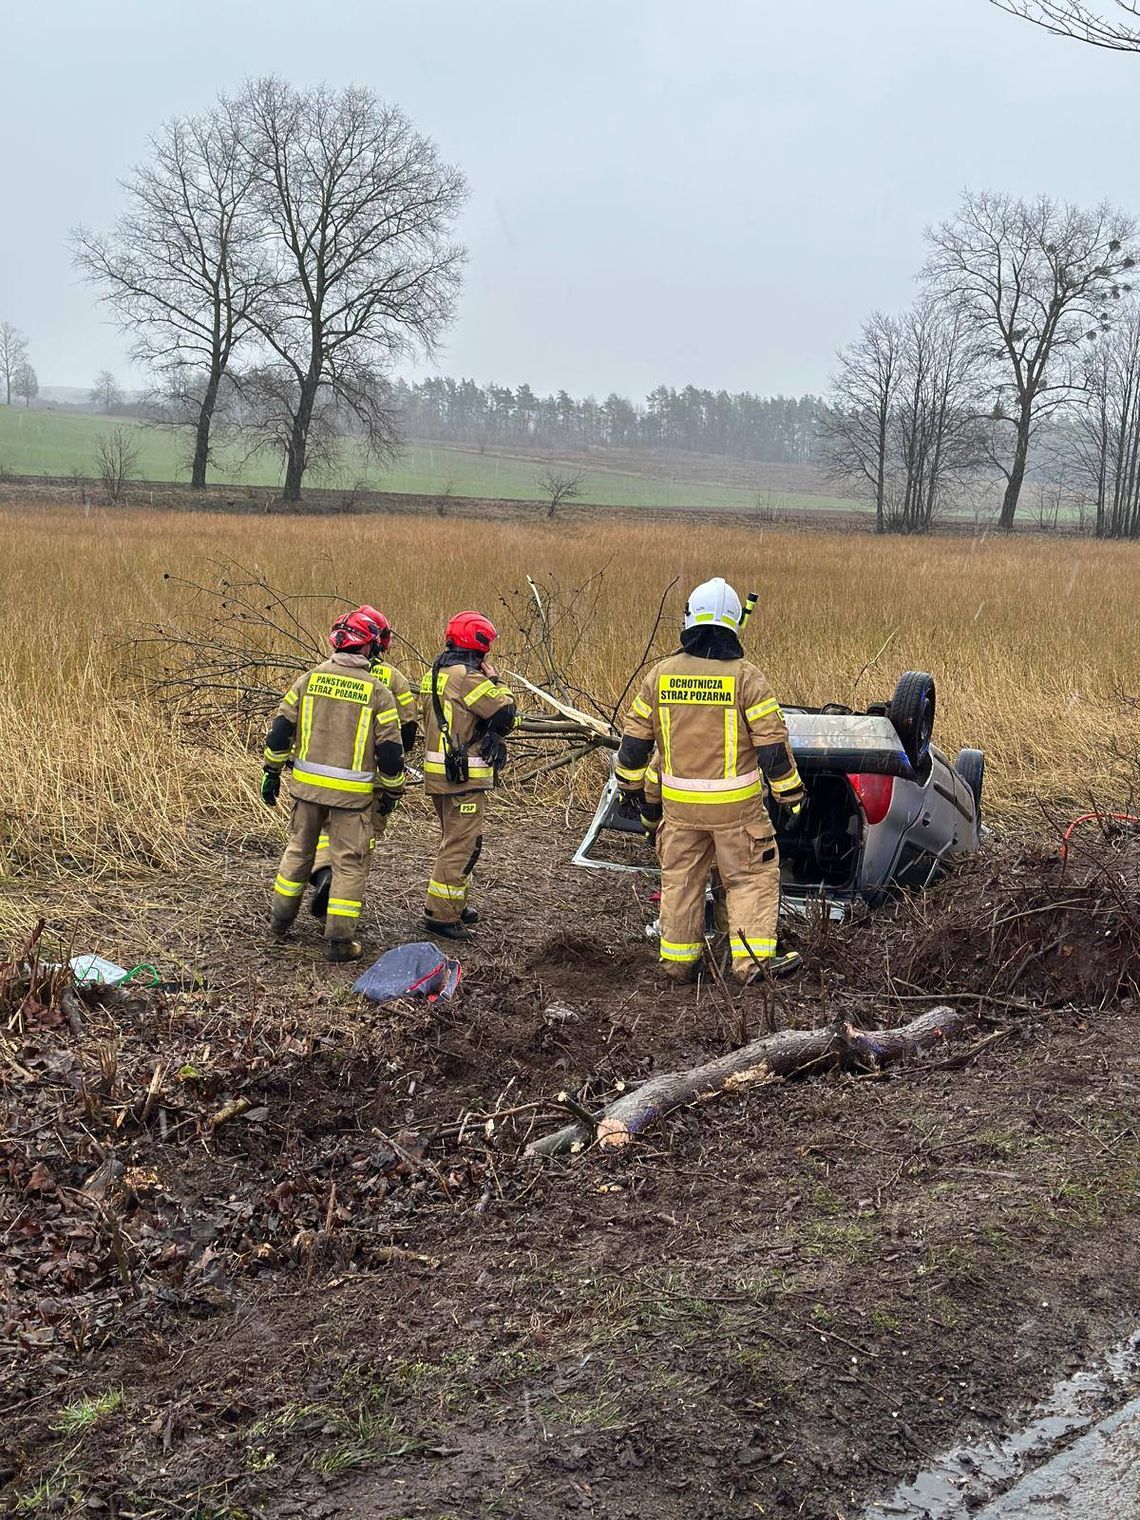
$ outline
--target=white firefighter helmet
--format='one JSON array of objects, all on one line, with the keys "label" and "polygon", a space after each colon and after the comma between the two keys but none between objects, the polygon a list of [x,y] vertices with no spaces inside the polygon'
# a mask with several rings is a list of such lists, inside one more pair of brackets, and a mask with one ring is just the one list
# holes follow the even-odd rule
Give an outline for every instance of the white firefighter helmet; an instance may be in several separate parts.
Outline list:
[{"label": "white firefighter helmet", "polygon": [[686,605],[683,626],[684,630],[705,626],[722,627],[738,633],[742,624],[742,604],[737,592],[720,576],[698,585],[692,592]]}]

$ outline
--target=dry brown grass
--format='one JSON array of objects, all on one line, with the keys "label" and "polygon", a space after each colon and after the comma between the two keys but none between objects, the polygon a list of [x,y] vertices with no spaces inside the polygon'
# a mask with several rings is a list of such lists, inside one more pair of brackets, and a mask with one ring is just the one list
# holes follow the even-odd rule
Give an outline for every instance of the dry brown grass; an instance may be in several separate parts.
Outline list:
[{"label": "dry brown grass", "polygon": [[[1140,696],[1140,644],[1137,625],[1140,549],[1043,540],[876,542],[872,538],[661,523],[487,524],[414,517],[284,520],[47,509],[5,513],[0,626],[0,761],[5,782],[0,933],[28,920],[38,893],[95,875],[137,878],[202,869],[222,845],[272,838],[277,825],[256,800],[258,766],[245,733],[218,725],[197,740],[178,729],[174,713],[139,690],[157,656],[132,653],[129,640],[151,623],[181,619],[187,599],[163,574],[215,581],[219,562],[259,568],[275,586],[302,593],[335,593],[380,604],[415,645],[433,652],[445,617],[460,606],[481,605],[507,627],[501,599],[517,594],[527,572],[571,587],[606,565],[594,633],[575,670],[582,687],[613,698],[641,652],[663,588],[677,575],[662,646],[667,647],[690,584],[717,572],[762,595],[748,647],[786,701],[861,700],[888,694],[901,668],[928,668],[939,678],[943,745],[978,744],[988,751],[990,814],[1027,818],[1040,798],[1065,805],[1122,798],[1131,782],[1128,760],[1140,748],[1140,712],[1121,695]],[[500,664],[511,665],[511,638],[503,636]],[[876,667],[855,679],[886,642]]]}]

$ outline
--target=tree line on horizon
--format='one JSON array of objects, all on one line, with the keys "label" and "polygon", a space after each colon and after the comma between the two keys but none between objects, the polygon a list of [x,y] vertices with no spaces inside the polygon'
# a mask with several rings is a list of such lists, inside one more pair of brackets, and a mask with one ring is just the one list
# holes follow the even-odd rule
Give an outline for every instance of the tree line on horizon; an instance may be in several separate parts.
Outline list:
[{"label": "tree line on horizon", "polygon": [[525,443],[574,449],[589,446],[689,451],[776,463],[812,463],[819,458],[819,417],[824,404],[819,396],[768,396],[698,388],[657,386],[639,403],[613,392],[603,399],[573,397],[565,390],[541,397],[526,383],[515,388],[446,377],[431,377],[415,382],[396,380],[392,387],[393,400],[406,436],[427,441],[506,445]]}]

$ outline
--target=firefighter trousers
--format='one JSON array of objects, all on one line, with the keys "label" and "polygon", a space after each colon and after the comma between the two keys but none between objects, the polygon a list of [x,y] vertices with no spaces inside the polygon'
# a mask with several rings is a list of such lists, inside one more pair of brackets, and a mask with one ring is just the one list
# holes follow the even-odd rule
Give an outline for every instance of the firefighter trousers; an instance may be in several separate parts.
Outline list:
[{"label": "firefighter trousers", "polygon": [[[380,844],[391,815],[383,815],[374,807],[370,815],[371,839],[369,845],[369,857],[371,862],[376,847]],[[328,830],[323,828],[318,837],[317,846],[312,869],[313,875],[332,864]]]},{"label": "firefighter trousers", "polygon": [[289,837],[274,885],[272,912],[275,922],[283,926],[291,923],[299,911],[301,899],[310,878],[321,833],[327,833],[329,861],[333,871],[325,933],[328,940],[351,939],[362,909],[364,888],[367,877],[372,826],[370,810],[339,808],[293,799]]},{"label": "firefighter trousers", "polygon": [[665,964],[682,970],[697,963],[703,951],[706,886],[714,866],[723,890],[734,976],[745,981],[756,963],[776,954],[779,901],[779,856],[772,828],[766,814],[754,819],[704,828],[664,820],[658,830],[657,845],[661,871],[660,958]]},{"label": "firefighter trousers", "polygon": [[459,919],[468,902],[471,876],[481,852],[484,803],[482,792],[465,793],[433,796],[432,800],[441,828],[441,839],[427,892],[425,914],[428,918],[443,922],[453,922]]}]

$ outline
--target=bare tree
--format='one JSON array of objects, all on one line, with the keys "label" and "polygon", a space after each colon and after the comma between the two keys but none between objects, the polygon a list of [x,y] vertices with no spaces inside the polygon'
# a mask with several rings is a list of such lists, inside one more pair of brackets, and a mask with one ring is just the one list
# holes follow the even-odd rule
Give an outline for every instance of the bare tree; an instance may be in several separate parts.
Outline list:
[{"label": "bare tree", "polygon": [[441,484],[435,496],[435,509],[438,516],[444,517],[448,515],[456,494],[454,477],[448,476]]},{"label": "bare tree", "polygon": [[[990,0],[998,9],[1031,22],[1052,34],[1076,39],[1098,47],[1117,51],[1140,52],[1140,25],[1111,19],[1081,0]],[[1140,18],[1140,0],[1112,0],[1118,10],[1130,17]]]},{"label": "bare tree", "polygon": [[[305,471],[328,475],[336,469],[346,440],[361,437],[361,418],[365,419],[364,453],[376,460],[395,458],[401,440],[387,382],[381,374],[370,370],[356,371],[346,366],[341,372],[336,386],[326,385],[319,388],[307,421],[304,457]],[[235,413],[236,428],[247,442],[249,456],[269,450],[288,462],[294,439],[297,417],[297,385],[294,373],[282,363],[268,363],[256,366],[239,377],[237,386],[238,404]]]},{"label": "bare tree", "polygon": [[158,372],[163,392],[174,403],[172,420],[194,427],[191,487],[204,489],[220,389],[236,350],[251,331],[251,313],[264,289],[258,225],[251,198],[252,166],[239,144],[233,113],[223,106],[198,117],[172,120],[152,139],[150,161],[135,167],[123,185],[129,206],[106,238],[79,227],[73,234],[74,262],[118,316],[122,328],[132,336],[135,359]]},{"label": "bare tree", "polygon": [[126,427],[118,426],[100,436],[97,447],[97,473],[110,502],[117,503],[121,498],[125,484],[137,475],[138,451],[132,430]]},{"label": "bare tree", "polygon": [[10,405],[15,377],[20,365],[26,361],[27,349],[27,336],[12,324],[5,321],[0,323],[0,377],[3,381],[5,389],[5,404]]},{"label": "bare tree", "polygon": [[889,427],[899,381],[902,334],[897,319],[876,311],[865,323],[859,338],[838,354],[839,370],[833,381],[829,404],[819,421],[829,472],[837,478],[857,481],[869,492],[876,511],[876,532],[885,533]]},{"label": "bare tree", "polygon": [[1080,344],[1111,326],[1113,305],[1130,286],[1125,277],[1135,264],[1133,219],[1106,204],[1087,210],[1043,197],[1027,202],[1002,193],[966,193],[956,217],[927,232],[932,251],[924,272],[935,297],[953,303],[993,362],[995,377],[994,417],[1013,435],[1009,455],[996,461],[1007,479],[999,522],[1006,532],[1013,528],[1035,423],[1072,396]]},{"label": "bare tree", "polygon": [[898,319],[878,312],[865,324],[861,338],[841,353],[830,406],[822,421],[832,475],[861,484],[875,502],[878,532],[926,533],[946,507],[951,488],[972,475],[984,458],[984,433],[978,418],[979,392],[976,347],[963,321],[942,304],[926,299]]},{"label": "bare tree", "polygon": [[[156,383],[139,400],[139,415],[151,425],[172,430],[179,466],[189,475],[193,489],[204,485],[207,469],[229,467],[229,456],[222,458],[218,443],[235,440],[241,372],[232,366],[227,367],[216,387],[212,386],[209,371],[172,360],[156,374]],[[204,408],[209,410],[208,423],[204,417]]]},{"label": "bare tree", "polygon": [[30,406],[30,402],[38,396],[39,390],[38,378],[34,369],[26,357],[16,370],[11,381],[11,391],[23,400],[26,408]]},{"label": "bare tree", "polygon": [[888,478],[888,524],[894,532],[927,533],[939,518],[951,488],[975,472],[985,457],[984,432],[978,421],[978,356],[976,346],[960,315],[934,301],[920,301],[903,319],[899,389],[890,424],[891,472]]},{"label": "bare tree", "polygon": [[102,407],[104,411],[109,412],[115,407],[122,404],[122,393],[112,372],[104,369],[99,372],[89,393],[89,399],[92,404]]},{"label": "bare tree", "polygon": [[1095,525],[1098,538],[1140,538],[1140,305],[1130,301],[1127,312],[1113,331],[1100,339],[1086,360],[1083,405],[1075,410],[1069,435],[1072,460],[1083,484],[1095,493]]},{"label": "bare tree", "polygon": [[392,444],[392,418],[381,376],[387,364],[399,354],[430,350],[452,314],[464,254],[449,234],[467,191],[462,173],[441,161],[434,143],[414,130],[407,116],[363,88],[296,90],[278,79],[268,78],[251,83],[231,107],[254,180],[257,209],[272,232],[269,298],[252,318],[270,356],[262,373],[275,372],[277,405],[289,417],[286,440],[275,425],[269,435],[285,444],[284,500],[298,501],[309,458],[310,433],[322,403],[348,415],[367,450],[384,452]]},{"label": "bare tree", "polygon": [[580,471],[573,472],[561,471],[551,468],[538,477],[536,483],[547,499],[547,518],[554,518],[562,506],[580,497],[585,475]]}]

